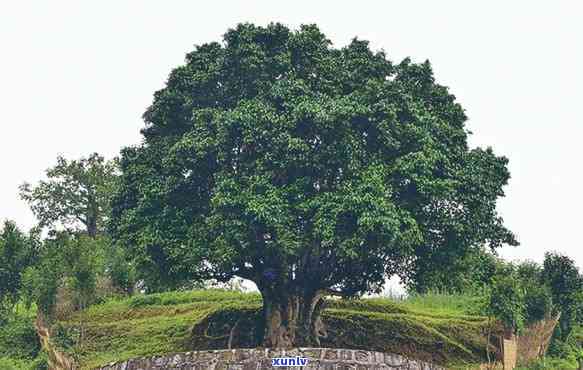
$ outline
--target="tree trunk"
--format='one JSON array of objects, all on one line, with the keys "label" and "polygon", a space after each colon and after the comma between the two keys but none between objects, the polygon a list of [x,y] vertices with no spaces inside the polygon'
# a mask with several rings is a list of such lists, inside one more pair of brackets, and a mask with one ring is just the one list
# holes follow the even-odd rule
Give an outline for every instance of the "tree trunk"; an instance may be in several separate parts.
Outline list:
[{"label": "tree trunk", "polygon": [[95,239],[97,235],[98,232],[97,227],[97,221],[96,217],[87,217],[87,226],[86,224],[88,236],[93,239]]},{"label": "tree trunk", "polygon": [[263,303],[264,332],[263,339],[263,346],[273,348],[286,348],[302,346],[320,346],[320,337],[326,337],[325,329],[321,318],[321,312],[324,304],[323,295],[317,292],[305,294],[286,294],[281,292],[275,293],[262,291]]},{"label": "tree trunk", "polygon": [[93,239],[95,239],[98,233],[98,219],[100,212],[99,205],[93,195],[89,195],[87,207],[85,213],[86,225],[88,236]]}]

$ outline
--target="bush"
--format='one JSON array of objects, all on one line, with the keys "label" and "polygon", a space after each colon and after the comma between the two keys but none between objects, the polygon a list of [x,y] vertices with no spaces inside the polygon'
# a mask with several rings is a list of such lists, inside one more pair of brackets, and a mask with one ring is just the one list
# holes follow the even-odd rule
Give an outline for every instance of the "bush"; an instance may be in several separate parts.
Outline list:
[{"label": "bush", "polygon": [[28,370],[29,368],[27,365],[26,361],[5,357],[0,357],[0,370]]},{"label": "bush", "polygon": [[574,260],[567,256],[555,253],[546,253],[542,273],[543,281],[550,286],[553,298],[558,310],[561,314],[559,325],[558,338],[565,340],[574,326],[583,325],[583,277],[579,271]]},{"label": "bush", "polygon": [[48,361],[46,356],[43,352],[41,355],[32,361],[20,360],[12,358],[6,357],[0,357],[0,370],[48,370]]},{"label": "bush", "polygon": [[524,366],[517,367],[515,370],[577,370],[578,366],[577,363],[567,359],[552,357],[547,357],[535,361]]},{"label": "bush", "polygon": [[8,357],[20,360],[32,360],[40,353],[41,349],[40,343],[33,322],[32,318],[24,316],[16,316],[8,320],[4,325],[0,326],[0,357]]},{"label": "bush", "polygon": [[545,319],[553,310],[552,295],[549,288],[543,285],[531,285],[526,287],[524,299],[525,301],[525,320],[527,324],[530,324]]},{"label": "bush", "polygon": [[23,273],[23,298],[30,307],[34,302],[43,313],[50,313],[55,304],[56,300],[61,272],[59,265],[55,266],[51,263],[51,260],[47,258],[35,266],[27,268]]},{"label": "bush", "polygon": [[0,370],[48,370],[48,365],[46,355],[41,349],[40,342],[33,323],[34,317],[34,309],[25,313],[11,314],[0,327]]},{"label": "bush", "polygon": [[106,263],[109,276],[113,286],[123,292],[132,295],[134,286],[136,282],[136,272],[134,266],[126,261],[126,257],[122,249],[114,245],[112,245],[109,249]]},{"label": "bush", "polygon": [[154,294],[149,295],[137,296],[136,296],[131,299],[129,303],[130,308],[135,308],[153,305],[161,305],[162,301],[160,295]]},{"label": "bush", "polygon": [[62,350],[68,353],[71,353],[76,344],[80,343],[81,332],[81,328],[66,326],[60,323],[58,323],[52,327],[52,343],[61,350]]},{"label": "bush", "polygon": [[490,296],[489,305],[488,309],[491,315],[495,317],[502,322],[506,329],[516,334],[524,327],[525,321],[526,306],[525,304],[524,293],[519,280],[512,275],[507,275],[503,277],[497,277],[494,282]]},{"label": "bush", "polygon": [[41,352],[30,364],[28,368],[30,370],[47,370],[49,369],[48,364],[48,357],[45,352]]},{"label": "bush", "polygon": [[28,235],[21,232],[13,222],[7,221],[0,228],[0,319],[16,305],[21,299],[22,273],[26,268],[34,263],[37,257],[38,241],[38,236],[34,230]]},{"label": "bush", "polygon": [[[120,256],[113,254],[109,239],[105,237],[90,238],[84,235],[70,235],[66,233],[61,233],[46,241],[39,263],[26,269],[23,274],[23,290],[24,296],[29,304],[34,302],[49,317],[53,317],[57,311],[68,312],[85,308],[95,303],[116,295],[127,293],[132,283],[130,270],[124,272],[124,266]],[[114,287],[115,283],[123,285],[120,289]],[[57,307],[67,308],[65,310],[56,310]]]}]

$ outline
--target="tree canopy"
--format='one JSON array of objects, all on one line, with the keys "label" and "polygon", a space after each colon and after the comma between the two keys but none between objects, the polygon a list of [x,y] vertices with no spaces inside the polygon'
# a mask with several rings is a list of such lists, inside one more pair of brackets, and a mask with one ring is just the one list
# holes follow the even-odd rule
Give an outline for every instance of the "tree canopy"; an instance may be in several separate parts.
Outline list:
[{"label": "tree canopy", "polygon": [[90,236],[94,237],[103,229],[105,217],[109,214],[109,198],[113,191],[116,167],[114,161],[107,161],[95,152],[88,157],[69,161],[61,156],[57,157],[57,164],[46,171],[47,181],[41,181],[34,187],[28,183],[24,183],[20,188],[21,198],[28,202],[41,227],[53,227],[58,224],[67,228],[77,228],[80,224]]},{"label": "tree canopy", "polygon": [[255,281],[264,299],[265,346],[318,343],[318,337],[326,333],[318,319],[324,295],[354,296],[380,290],[386,278],[396,274],[409,281],[431,264],[452,258],[479,244],[492,248],[517,242],[496,211],[496,202],[509,178],[506,158],[495,155],[491,149],[468,148],[465,112],[446,87],[436,82],[429,61],[417,65],[408,59],[396,64],[387,59],[385,52],[372,52],[367,41],[355,39],[345,47],[336,48],[315,25],[305,25],[295,32],[278,23],[263,27],[243,23],[225,33],[223,41],[200,45],[187,55],[185,64],[172,71],[164,88],[155,94],[153,103],[144,114],[143,144],[122,150],[120,187],[113,203],[110,229],[115,239],[130,249],[150,287],[175,287],[189,279],[241,277]]}]

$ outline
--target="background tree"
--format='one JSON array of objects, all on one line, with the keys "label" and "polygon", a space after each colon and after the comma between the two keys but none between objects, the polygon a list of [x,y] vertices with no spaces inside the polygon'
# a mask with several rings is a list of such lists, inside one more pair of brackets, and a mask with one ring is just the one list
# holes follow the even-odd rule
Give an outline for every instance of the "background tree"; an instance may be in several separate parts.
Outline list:
[{"label": "background tree", "polygon": [[522,284],[525,295],[525,324],[531,324],[544,319],[548,319],[557,314],[557,305],[553,300],[552,292],[550,287],[544,279],[543,273],[543,269],[541,265],[531,261],[525,261],[520,263],[516,264],[513,278]]},{"label": "background tree", "polygon": [[115,183],[116,166],[114,161],[105,161],[103,157],[95,153],[86,158],[69,161],[60,156],[57,159],[57,164],[46,171],[47,181],[41,181],[34,187],[27,183],[21,184],[20,191],[21,198],[28,202],[41,227],[54,227],[57,223],[67,228],[76,228],[81,225],[90,237],[94,237],[102,230],[105,218],[109,213],[109,199]]},{"label": "background tree", "polygon": [[65,295],[63,303],[72,311],[83,309],[109,295],[113,295],[115,292],[99,290],[99,283],[107,279],[111,279],[111,270],[108,262],[111,246],[108,239],[102,235],[92,238],[84,234],[72,234],[62,231],[55,233],[44,241],[44,246],[40,254],[38,263],[27,268],[23,273],[23,294],[28,304],[35,303],[48,318],[54,316],[59,290]]},{"label": "background tree", "polygon": [[38,256],[40,243],[38,235],[34,230],[28,235],[19,230],[15,223],[6,220],[0,232],[0,322],[5,315],[19,300],[22,286],[22,272],[29,266],[34,264]]},{"label": "background tree", "polygon": [[554,302],[561,313],[558,336],[562,340],[566,339],[574,326],[579,325],[583,326],[583,276],[579,271],[573,259],[565,255],[550,252],[545,254],[545,259],[543,265],[543,281],[550,287]]},{"label": "background tree", "polygon": [[495,277],[505,261],[483,247],[473,247],[465,250],[459,250],[451,249],[437,250],[429,255],[423,254],[427,259],[417,258],[412,273],[408,274],[405,281],[407,289],[410,293],[424,294],[430,292],[465,293],[474,294],[479,291],[493,285]]},{"label": "background tree", "polygon": [[263,297],[264,345],[273,346],[318,344],[322,329],[319,313],[326,295],[352,296],[380,290],[387,276],[398,274],[407,280],[424,259],[443,253],[457,253],[479,244],[495,249],[504,243],[517,244],[494,208],[509,177],[506,158],[496,157],[492,151],[467,147],[466,115],[447,88],[436,83],[429,62],[415,64],[407,59],[395,66],[382,52],[371,52],[368,42],[356,39],[339,50],[314,26],[303,26],[296,32],[276,23],[264,28],[245,24],[225,33],[224,43],[203,44],[187,55],[186,64],[171,72],[165,88],[155,93],[154,102],[145,113],[144,144],[122,150],[120,187],[112,208],[111,234],[134,254],[144,277],[160,287],[174,287],[189,279],[214,278],[225,281],[236,275],[254,281]]}]

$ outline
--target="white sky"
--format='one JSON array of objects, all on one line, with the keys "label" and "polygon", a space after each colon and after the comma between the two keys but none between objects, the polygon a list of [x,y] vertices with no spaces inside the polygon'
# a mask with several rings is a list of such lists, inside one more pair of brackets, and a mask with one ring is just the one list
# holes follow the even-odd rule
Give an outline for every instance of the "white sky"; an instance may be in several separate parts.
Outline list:
[{"label": "white sky", "polygon": [[507,224],[518,236],[522,245],[516,248],[506,247],[500,253],[507,258],[542,260],[545,250],[557,250],[573,256],[583,268],[583,251],[580,238],[583,201],[581,163],[583,156],[583,92],[583,5],[582,1],[364,1],[223,1],[35,1],[13,0],[0,3],[0,219],[13,219],[23,228],[31,227],[35,221],[27,206],[17,197],[19,183],[38,181],[59,153],[73,159],[96,151],[108,157],[116,156],[121,146],[139,143],[142,114],[151,101],[153,92],[162,87],[171,69],[183,63],[185,54],[196,44],[220,40],[227,29],[245,21],[263,25],[275,20],[294,28],[303,23],[316,23],[336,46],[344,46],[355,36],[370,40],[375,49],[384,49],[392,60],[398,62],[408,55],[418,62],[430,59],[439,83],[449,86],[470,117],[469,127],[473,132],[472,145],[493,146],[496,152],[510,158],[511,181],[498,207]]}]

